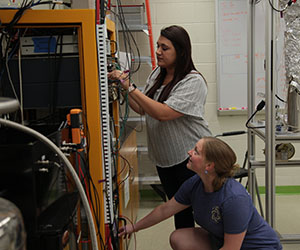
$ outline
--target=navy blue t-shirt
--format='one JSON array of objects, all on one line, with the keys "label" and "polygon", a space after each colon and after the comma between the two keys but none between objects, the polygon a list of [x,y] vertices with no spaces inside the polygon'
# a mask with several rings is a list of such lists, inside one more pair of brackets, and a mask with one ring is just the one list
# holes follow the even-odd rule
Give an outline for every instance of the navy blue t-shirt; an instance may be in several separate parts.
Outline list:
[{"label": "navy blue t-shirt", "polygon": [[252,202],[251,198],[244,186],[232,178],[227,179],[223,186],[218,192],[206,193],[202,181],[198,175],[194,175],[183,184],[175,195],[175,200],[180,203],[186,205],[192,205],[194,212],[194,218],[198,225],[202,227],[219,239],[224,239],[224,233],[233,234],[238,234],[247,231],[241,248],[242,250],[251,249],[274,249],[278,250],[282,249],[279,239],[272,228],[258,213]]}]

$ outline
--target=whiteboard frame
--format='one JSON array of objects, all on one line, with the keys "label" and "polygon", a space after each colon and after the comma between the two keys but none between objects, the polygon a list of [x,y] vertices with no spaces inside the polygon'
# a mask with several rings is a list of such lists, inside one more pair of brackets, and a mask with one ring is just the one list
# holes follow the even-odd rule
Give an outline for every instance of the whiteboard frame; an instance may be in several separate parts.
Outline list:
[{"label": "whiteboard frame", "polygon": [[[220,102],[221,98],[220,84],[221,78],[221,73],[220,71],[221,67],[220,63],[221,63],[220,59],[221,55],[220,46],[220,41],[219,37],[220,31],[219,23],[220,21],[219,4],[220,0],[215,0],[215,10],[216,16],[215,20],[216,20],[215,26],[216,34],[215,33],[216,41],[216,70],[217,76],[216,74],[217,94],[217,113],[219,116],[228,115],[247,115],[247,108],[243,109],[225,107],[229,109],[224,110],[220,110],[221,104]],[[245,82],[245,86],[247,89],[247,78],[246,76]],[[247,98],[248,94],[246,89],[246,94],[245,98]],[[246,48],[245,55],[247,55],[247,50]],[[247,6],[246,7],[245,11],[248,11]],[[232,0],[235,1],[240,1],[238,0]],[[246,18],[248,21],[248,16]],[[227,1],[230,2],[230,0]],[[247,49],[247,44],[246,47]],[[247,105],[247,100],[246,103]]]},{"label": "whiteboard frame", "polygon": [[[224,99],[226,103],[226,98],[229,93],[224,93],[224,86],[221,85],[222,77],[222,57],[222,46],[220,38],[221,31],[220,22],[222,21],[219,19],[224,17],[219,15],[221,15],[220,6],[221,2],[235,2],[239,3],[239,0],[215,0],[216,21],[215,25],[216,35],[216,69],[217,99],[217,113],[219,116],[226,115],[247,115],[248,105],[249,105],[247,101],[238,107],[223,107]],[[254,85],[254,96],[256,96],[254,103],[258,104],[265,97],[259,97],[258,93],[263,85],[257,80],[261,78],[260,76],[266,76],[261,70],[264,60],[259,57],[263,55],[262,53],[265,53],[263,49],[258,48],[258,60],[256,63],[256,59],[254,56],[254,66],[257,62],[258,69],[254,68],[253,77]],[[276,74],[274,81],[276,82],[276,93],[278,93],[281,98],[285,99],[285,93],[283,87],[284,82],[281,82]],[[249,91],[247,82],[249,77],[249,65],[247,65],[247,74],[245,80],[245,86],[246,90],[245,101],[249,96]],[[241,9],[241,11],[247,11],[247,24],[245,28],[245,32],[249,32],[248,25],[249,27],[249,9],[247,4],[244,9]],[[280,105],[281,109],[285,108],[283,103],[277,101],[276,99],[276,103]],[[246,50],[244,54],[248,56],[248,64],[249,62],[249,54]],[[237,106],[241,99],[235,104],[231,106]],[[246,42],[249,43],[248,38],[246,38]],[[247,50],[248,50],[248,45],[246,43]],[[220,108],[226,108],[224,109],[220,110]],[[262,34],[262,31],[258,32]],[[245,74],[242,71],[241,74]],[[262,93],[263,96],[266,93]],[[263,37],[263,42],[265,39]],[[277,46],[277,43],[274,45]],[[243,94],[244,97],[244,91]]]}]

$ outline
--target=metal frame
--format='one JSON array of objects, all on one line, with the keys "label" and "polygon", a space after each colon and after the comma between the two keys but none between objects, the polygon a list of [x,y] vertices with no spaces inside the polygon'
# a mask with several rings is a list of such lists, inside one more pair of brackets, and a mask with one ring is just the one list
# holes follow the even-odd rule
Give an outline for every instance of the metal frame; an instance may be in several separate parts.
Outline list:
[{"label": "metal frame", "polygon": [[[59,27],[73,27],[78,29],[78,43],[80,66],[81,90],[81,95],[84,117],[88,126],[89,138],[89,159],[90,173],[94,181],[97,192],[101,201],[103,200],[103,184],[99,181],[103,179],[101,168],[102,168],[101,139],[101,128],[99,103],[100,103],[99,97],[98,72],[96,48],[95,15],[95,10],[89,9],[76,10],[74,9],[69,9],[67,10],[27,10],[19,21],[16,27],[42,27],[52,28]],[[5,24],[11,21],[17,10],[0,10],[1,22]],[[97,236],[98,246],[101,246],[101,235],[104,239],[105,232],[104,223],[100,223],[99,228],[100,232]],[[100,206],[98,216],[103,217],[104,215],[103,206]],[[94,199],[94,190],[91,190],[92,194],[92,199]]]},{"label": "metal frame", "polygon": [[[265,206],[266,221],[274,228],[275,226],[275,201],[276,197],[275,188],[275,174],[276,166],[292,166],[299,165],[299,161],[289,161],[285,163],[281,162],[276,163],[275,152],[275,146],[277,141],[300,141],[299,134],[275,136],[275,91],[277,82],[276,81],[276,73],[274,69],[274,65],[276,53],[275,34],[274,28],[276,20],[276,17],[269,3],[266,8],[266,28],[266,37],[265,44],[266,48],[265,71],[266,69],[265,77],[266,81],[265,90],[265,100],[266,104],[265,111],[265,129],[260,129],[248,130],[249,172],[249,191],[254,201],[255,193],[255,168],[265,166],[265,183],[266,187]],[[254,86],[255,66],[254,58],[255,46],[255,27],[254,23],[255,17],[255,0],[250,2],[249,3],[248,35],[250,34],[248,48],[248,118],[255,112],[254,106],[255,92]],[[256,135],[265,141],[265,161],[255,161],[255,137]],[[291,235],[282,235],[278,233],[282,243],[300,243],[300,235],[295,234]],[[272,4],[275,1],[271,0]]]}]

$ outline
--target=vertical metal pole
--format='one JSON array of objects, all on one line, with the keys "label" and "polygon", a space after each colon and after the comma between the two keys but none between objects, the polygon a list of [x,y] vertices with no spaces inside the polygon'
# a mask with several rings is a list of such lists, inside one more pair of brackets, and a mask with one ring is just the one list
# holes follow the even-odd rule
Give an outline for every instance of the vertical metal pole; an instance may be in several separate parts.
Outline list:
[{"label": "vertical metal pole", "polygon": [[[247,85],[248,87],[247,91],[248,95],[247,103],[248,107],[248,118],[254,113],[255,87],[255,78],[254,80],[255,72],[254,48],[255,44],[255,22],[254,24],[255,17],[255,4],[253,0],[249,0],[248,5],[248,20],[247,25],[248,33],[248,42],[247,46],[248,52],[247,51],[248,57],[248,63],[247,68],[248,72]],[[254,203],[255,203],[255,180],[256,182],[255,173],[255,169],[251,167],[251,161],[255,159],[255,136],[252,131],[248,128],[248,168],[249,172],[248,175],[249,181],[249,185],[248,189]]]},{"label": "vertical metal pole", "polygon": [[273,78],[273,38],[273,13],[272,9],[270,5],[266,5],[266,70],[266,84],[265,88],[266,98],[266,131],[265,146],[266,154],[265,152],[266,162],[265,176],[266,196],[266,220],[273,228],[275,224],[274,214],[275,216],[275,114],[274,110],[275,106],[274,94],[275,88]]}]

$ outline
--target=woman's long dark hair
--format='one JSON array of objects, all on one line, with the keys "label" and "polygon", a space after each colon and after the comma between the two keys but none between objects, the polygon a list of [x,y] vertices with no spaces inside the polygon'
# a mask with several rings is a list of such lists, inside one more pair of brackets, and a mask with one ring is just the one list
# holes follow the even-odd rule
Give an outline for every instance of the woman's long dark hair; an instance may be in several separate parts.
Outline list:
[{"label": "woman's long dark hair", "polygon": [[[176,56],[175,69],[174,76],[170,83],[167,84],[159,97],[158,101],[161,102],[165,101],[168,97],[170,93],[174,86],[188,74],[193,70],[197,70],[196,69],[192,60],[191,49],[191,42],[188,34],[185,29],[179,26],[174,25],[161,29],[160,35],[166,38],[171,41],[174,47],[176,52]],[[156,90],[160,88],[165,78],[167,73],[165,68],[161,68],[160,72],[156,79],[154,84],[146,94],[149,97],[153,99]]]}]

